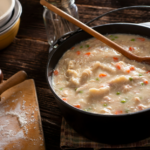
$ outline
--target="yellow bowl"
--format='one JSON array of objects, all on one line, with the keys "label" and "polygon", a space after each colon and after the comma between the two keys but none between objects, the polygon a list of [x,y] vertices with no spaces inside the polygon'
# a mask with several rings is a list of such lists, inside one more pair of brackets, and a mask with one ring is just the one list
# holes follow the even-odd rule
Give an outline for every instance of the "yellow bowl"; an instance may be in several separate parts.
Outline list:
[{"label": "yellow bowl", "polygon": [[18,32],[20,24],[20,18],[19,18],[12,28],[11,28],[6,32],[4,34],[0,35],[0,50],[4,49],[5,48],[12,43],[14,39]]}]

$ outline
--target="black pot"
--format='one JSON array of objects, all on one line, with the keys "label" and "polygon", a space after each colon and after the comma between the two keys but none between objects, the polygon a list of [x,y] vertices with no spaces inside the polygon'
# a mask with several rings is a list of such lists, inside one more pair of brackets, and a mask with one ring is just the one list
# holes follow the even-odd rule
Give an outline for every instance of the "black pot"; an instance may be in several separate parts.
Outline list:
[{"label": "black pot", "polygon": [[[116,144],[120,144],[134,142],[140,140],[141,140],[150,136],[150,123],[149,119],[150,115],[150,109],[148,109],[133,113],[117,115],[110,115],[96,114],[88,112],[83,111],[72,106],[60,99],[57,95],[53,89],[52,84],[52,73],[57,63],[64,53],[74,45],[79,43],[92,37],[92,36],[87,33],[83,31],[81,31],[70,37],[65,41],[59,45],[59,47],[51,52],[48,62],[47,67],[47,79],[50,88],[58,104],[63,116],[64,116],[69,125],[82,135],[92,140],[97,141],[103,143]],[[135,24],[123,23],[116,23],[114,24],[110,24],[94,27],[94,29],[102,34],[126,33],[127,34],[135,34],[143,36],[150,38],[150,28]]]}]

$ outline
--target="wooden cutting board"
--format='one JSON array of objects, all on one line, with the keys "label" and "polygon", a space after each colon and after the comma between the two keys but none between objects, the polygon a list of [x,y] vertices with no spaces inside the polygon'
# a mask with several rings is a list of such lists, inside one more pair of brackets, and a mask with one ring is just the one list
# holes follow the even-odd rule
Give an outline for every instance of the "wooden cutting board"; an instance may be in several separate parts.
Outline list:
[{"label": "wooden cutting board", "polygon": [[0,103],[0,150],[45,150],[44,138],[43,133],[41,122],[41,119],[39,109],[34,81],[35,80],[29,79],[11,88],[6,91],[1,95],[2,99]]}]

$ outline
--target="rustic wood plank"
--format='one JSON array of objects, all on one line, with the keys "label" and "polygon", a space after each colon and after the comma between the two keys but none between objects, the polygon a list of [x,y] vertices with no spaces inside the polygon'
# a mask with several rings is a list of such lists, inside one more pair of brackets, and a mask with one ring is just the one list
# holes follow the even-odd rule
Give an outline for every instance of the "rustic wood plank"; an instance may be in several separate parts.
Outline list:
[{"label": "rustic wood plank", "polygon": [[[149,18],[150,10],[150,9],[133,9],[131,10],[123,10],[109,14],[110,15],[105,16],[98,20],[90,24],[92,26],[100,25],[103,24],[119,22],[126,22],[135,23],[146,22],[150,21],[150,16]],[[92,8],[90,7],[82,7],[82,5],[78,5],[79,8],[80,20],[85,23],[100,15],[101,15],[114,9],[106,7],[101,8],[97,7]],[[84,13],[86,12],[86,14]],[[86,11],[85,10],[86,8]]]},{"label": "rustic wood plank", "polygon": [[20,0],[21,3],[23,8],[23,12],[21,18],[20,31],[19,29],[18,37],[25,38],[30,38],[38,40],[47,41],[46,33],[44,24],[43,19],[43,6],[40,5],[39,0]]},{"label": "rustic wood plank", "polygon": [[94,6],[109,7],[114,7],[114,8],[118,7],[122,7],[136,5],[150,5],[150,1],[148,0],[112,0],[114,1],[110,0],[81,0],[83,1],[79,0],[76,0],[77,5],[78,4],[89,5]]},{"label": "rustic wood plank", "polygon": [[[17,36],[19,38],[26,38],[30,39],[41,40],[47,42],[47,37],[42,15],[43,13],[43,7],[39,4],[39,0],[31,0],[33,1],[27,0],[21,0],[21,1],[23,8],[23,12],[21,18],[21,23],[19,32]],[[126,10],[111,14],[111,15],[104,17],[99,20],[98,20],[91,24],[91,26],[99,25],[108,23],[119,22],[133,22],[133,23],[150,21],[150,9],[143,10],[141,9],[139,10]],[[108,7],[101,7],[106,1],[107,0],[97,1],[91,1],[85,0],[81,2],[77,0],[76,3],[78,3],[83,4],[81,5],[77,5],[79,10],[79,16],[81,21],[85,23],[96,17],[105,13],[120,6],[114,4],[115,8],[112,8],[112,3],[110,0],[104,5]],[[142,2],[138,0],[136,3],[136,1],[132,2],[132,3],[137,4]],[[144,0],[145,3],[148,3],[148,0]],[[124,7],[126,3],[125,2],[121,4],[123,4]],[[129,5],[131,2],[128,1]],[[87,5],[83,5],[84,3]],[[110,3],[110,5],[106,4]],[[92,6],[95,5],[97,6]]]}]

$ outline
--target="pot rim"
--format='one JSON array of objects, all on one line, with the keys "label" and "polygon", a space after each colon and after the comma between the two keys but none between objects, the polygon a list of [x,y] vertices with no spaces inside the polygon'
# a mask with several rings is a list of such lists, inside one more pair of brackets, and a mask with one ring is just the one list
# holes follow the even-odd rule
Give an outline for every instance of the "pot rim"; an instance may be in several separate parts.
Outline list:
[{"label": "pot rim", "polygon": [[[49,55],[46,68],[46,79],[48,83],[50,89],[55,99],[57,99],[62,103],[66,105],[72,109],[81,113],[97,117],[104,117],[111,118],[109,117],[117,118],[130,116],[134,116],[144,113],[148,111],[150,111],[150,108],[149,108],[135,112],[124,114],[113,115],[107,114],[101,114],[90,112],[85,111],[81,109],[76,108],[68,103],[67,103],[60,98],[56,93],[53,88],[52,83],[53,82],[49,82],[49,75],[47,74],[49,74],[48,70],[49,72],[49,67],[50,61],[53,56],[53,55],[61,45],[69,39],[73,37],[74,35],[79,34],[82,32],[86,32],[82,30],[78,31],[78,32],[74,34],[69,37],[64,41],[56,48],[49,52],[51,53],[47,54]],[[150,27],[149,27],[145,25],[133,23],[125,23],[119,22],[121,23],[112,23],[101,25],[91,27],[94,28],[98,28],[104,26],[121,25],[138,26],[142,28],[148,28],[146,29],[150,30]],[[51,78],[53,78],[53,70],[51,70]]]}]

